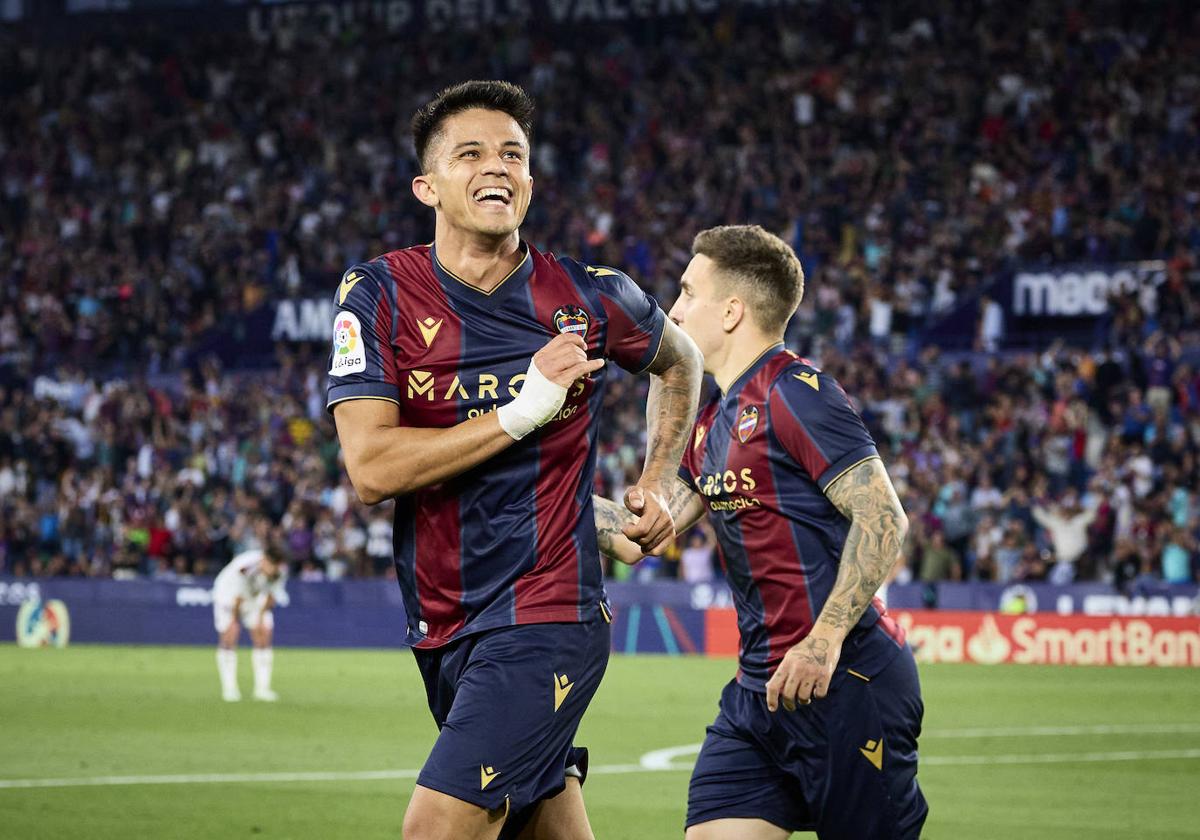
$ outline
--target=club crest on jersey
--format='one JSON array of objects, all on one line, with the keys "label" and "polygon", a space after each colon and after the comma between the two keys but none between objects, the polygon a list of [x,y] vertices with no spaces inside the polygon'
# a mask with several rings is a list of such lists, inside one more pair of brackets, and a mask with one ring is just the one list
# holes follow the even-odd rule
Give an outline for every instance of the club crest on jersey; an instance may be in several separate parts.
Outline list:
[{"label": "club crest on jersey", "polygon": [[356,315],[346,311],[336,313],[333,334],[333,349],[331,367],[329,373],[336,376],[343,376],[351,373],[362,372],[366,370],[366,358],[365,347],[361,339],[361,325]]},{"label": "club crest on jersey", "polygon": [[739,440],[744,444],[753,433],[757,427],[759,412],[756,406],[750,406],[743,410],[739,417],[737,425],[737,432]]},{"label": "club crest on jersey", "polygon": [[575,333],[586,340],[587,333],[590,322],[588,314],[580,307],[573,305],[568,305],[559,308],[554,315],[554,325],[559,333]]}]

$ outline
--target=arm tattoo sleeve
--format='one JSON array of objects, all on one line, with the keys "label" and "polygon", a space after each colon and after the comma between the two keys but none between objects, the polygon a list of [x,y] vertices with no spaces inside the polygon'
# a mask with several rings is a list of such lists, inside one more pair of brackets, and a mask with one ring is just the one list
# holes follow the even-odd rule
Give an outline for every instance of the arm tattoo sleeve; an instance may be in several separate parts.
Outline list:
[{"label": "arm tattoo sleeve", "polygon": [[619,559],[614,542],[617,537],[624,538],[622,527],[635,521],[635,517],[622,505],[606,498],[594,496],[594,515],[597,533],[598,547],[600,552],[613,559]]},{"label": "arm tattoo sleeve", "polygon": [[682,519],[684,512],[697,492],[691,487],[676,476],[676,480],[672,483],[668,500],[668,507],[673,518],[678,522]]},{"label": "arm tattoo sleeve", "polygon": [[851,523],[842,553],[836,582],[816,622],[845,633],[857,622],[899,558],[907,527],[905,514],[881,460],[873,457],[857,465],[826,488],[826,496]]},{"label": "arm tattoo sleeve", "polygon": [[697,409],[702,375],[702,362],[695,346],[682,330],[672,323],[667,322],[658,354],[648,369],[652,375],[647,402],[647,452],[642,476],[664,484],[678,467],[683,451],[691,432]]}]

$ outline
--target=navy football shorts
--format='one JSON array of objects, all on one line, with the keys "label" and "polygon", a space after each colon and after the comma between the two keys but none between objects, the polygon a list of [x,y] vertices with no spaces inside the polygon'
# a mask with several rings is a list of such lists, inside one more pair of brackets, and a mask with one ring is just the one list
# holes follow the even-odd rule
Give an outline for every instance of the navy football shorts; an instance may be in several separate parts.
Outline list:
[{"label": "navy football shorts", "polygon": [[581,779],[586,775],[587,751],[572,744],[577,728],[605,673],[610,651],[610,625],[600,620],[588,623],[529,624],[500,628],[464,638],[434,650],[413,650],[425,683],[429,707],[441,732],[416,783],[490,810],[507,807],[511,822],[519,816],[528,816],[532,806],[563,791],[567,772]]},{"label": "navy football shorts", "polygon": [[774,714],[767,709],[766,696],[731,681],[722,692],[717,718],[709,728],[690,782],[686,826],[727,818],[760,818],[789,831],[816,831],[820,840],[906,840],[918,838],[929,809],[917,783],[917,739],[920,733],[923,710],[916,665],[910,650],[906,646],[879,672],[868,678],[839,668],[827,696],[789,712],[782,704]]}]

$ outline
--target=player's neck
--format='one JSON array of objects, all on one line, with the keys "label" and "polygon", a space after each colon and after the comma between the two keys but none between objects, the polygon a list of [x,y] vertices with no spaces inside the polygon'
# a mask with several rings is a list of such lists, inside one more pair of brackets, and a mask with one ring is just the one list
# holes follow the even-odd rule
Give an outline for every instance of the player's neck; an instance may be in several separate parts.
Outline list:
[{"label": "player's neck", "polygon": [[771,349],[782,344],[782,338],[766,336],[756,332],[745,336],[737,335],[730,335],[725,350],[724,356],[712,370],[714,379],[722,394],[727,394],[729,390],[743,374]]},{"label": "player's neck", "polygon": [[485,292],[489,292],[507,277],[523,258],[518,231],[504,237],[488,237],[438,224],[435,234],[435,246],[438,261],[448,270],[465,282]]}]

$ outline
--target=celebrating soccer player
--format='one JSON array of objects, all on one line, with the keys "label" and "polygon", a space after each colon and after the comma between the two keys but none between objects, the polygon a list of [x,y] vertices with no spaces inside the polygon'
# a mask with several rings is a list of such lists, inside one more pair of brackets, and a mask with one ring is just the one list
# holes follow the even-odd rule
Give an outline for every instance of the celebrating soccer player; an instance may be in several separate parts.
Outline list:
[{"label": "celebrating soccer player", "polygon": [[575,840],[592,837],[581,795],[587,751],[573,746],[574,734],[607,666],[611,617],[601,579],[592,497],[597,427],[607,379],[606,360],[653,376],[648,407],[649,434],[643,475],[626,497],[636,519],[624,532],[646,552],[670,542],[675,532],[666,499],[693,421],[702,373],[694,343],[624,273],[539,252],[518,236],[532,193],[530,150],[532,104],[522,89],[504,82],[467,82],[443,91],[416,114],[411,125],[420,167],[412,191],[435,215],[435,243],[389,253],[347,270],[338,287],[328,394],[350,479],[364,503],[395,498],[394,558],[407,616],[407,630],[440,734],[418,780],[403,823],[406,840],[493,838],[500,835]]},{"label": "celebrating soccer player", "polygon": [[[797,257],[783,241],[757,226],[728,226],[700,232],[670,317],[695,340],[720,391],[699,413],[670,502],[677,529],[682,532],[709,511],[735,603],[741,640],[738,675],[724,690],[690,781],[687,823],[688,840],[783,840],[794,831],[815,830],[822,840],[917,839],[928,810],[916,780],[917,742],[923,711],[915,662],[902,632],[873,596],[899,558],[908,522],[871,437],[837,381],[783,347],[784,328],[803,296],[803,273]],[[619,560],[636,563],[642,551],[622,534],[630,515],[614,503],[598,499],[597,524],[602,551]]]}]

